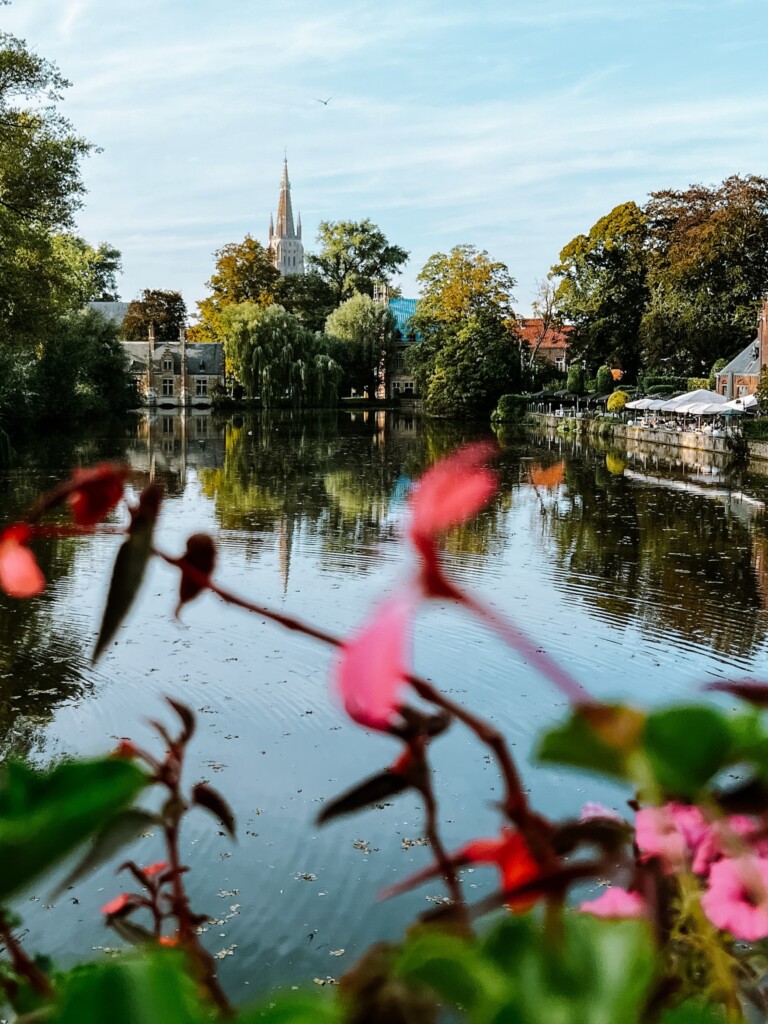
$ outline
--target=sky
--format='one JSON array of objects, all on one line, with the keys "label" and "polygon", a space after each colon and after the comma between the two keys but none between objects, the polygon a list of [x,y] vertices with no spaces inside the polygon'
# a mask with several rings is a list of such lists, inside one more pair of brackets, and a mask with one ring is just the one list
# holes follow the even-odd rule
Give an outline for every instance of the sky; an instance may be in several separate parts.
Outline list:
[{"label": "sky", "polygon": [[205,294],[216,248],[250,234],[266,245],[270,212],[276,212],[283,155],[287,153],[294,211],[302,214],[305,249],[312,250],[319,221],[370,219],[411,256],[399,282],[405,296],[417,296],[417,275],[430,255],[469,242],[505,263],[516,280],[516,308],[523,316],[563,246],[621,202],[643,202],[653,190],[717,183],[730,174],[768,174],[768,80],[763,53],[768,35],[768,0],[378,0],[16,0],[0,10],[0,28],[21,37],[72,81],[61,110],[98,149],[83,165],[88,192],[76,228],[92,245],[106,240],[123,252],[122,299],[131,300],[144,288],[179,289],[191,311]]}]

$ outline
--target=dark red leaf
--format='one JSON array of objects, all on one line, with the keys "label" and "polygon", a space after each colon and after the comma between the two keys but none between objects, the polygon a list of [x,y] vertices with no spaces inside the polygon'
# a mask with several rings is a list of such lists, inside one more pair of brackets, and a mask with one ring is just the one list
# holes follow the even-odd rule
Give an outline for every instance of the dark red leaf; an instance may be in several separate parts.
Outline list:
[{"label": "dark red leaf", "polygon": [[168,703],[176,713],[182,722],[183,727],[183,731],[180,738],[180,742],[187,742],[194,733],[196,725],[196,720],[193,711],[186,705],[169,697],[165,697]]},{"label": "dark red leaf", "polygon": [[122,496],[124,484],[129,472],[129,467],[123,464],[101,463],[94,467],[74,470],[70,479],[59,484],[41,496],[26,517],[28,522],[35,522],[51,509],[69,500],[72,505],[73,517],[78,525],[91,525],[104,517],[112,507],[118,503]]},{"label": "dark red leaf", "polygon": [[316,821],[321,825],[337,817],[365,808],[386,798],[403,792],[412,786],[412,780],[409,773],[394,772],[388,769],[365,780],[327,803],[318,815]]},{"label": "dark red leaf", "polygon": [[562,856],[570,853],[581,844],[588,844],[599,847],[607,853],[616,851],[629,840],[631,828],[627,823],[606,818],[592,818],[584,821],[571,821],[563,823],[556,827],[552,839],[554,851]]},{"label": "dark red leaf", "polygon": [[[190,536],[187,541],[187,545],[185,553],[180,564],[182,574],[180,584],[179,602],[177,613],[183,605],[197,596],[204,588],[204,583],[199,577],[203,577],[207,581],[214,569],[216,558],[216,547],[214,541],[208,534],[199,533]],[[191,573],[188,566],[194,571]]]},{"label": "dark red leaf", "polygon": [[752,680],[744,680],[740,681],[732,681],[718,682],[707,684],[704,689],[710,691],[727,693],[738,698],[761,708],[768,708],[768,683]]},{"label": "dark red leaf", "polygon": [[219,819],[230,836],[235,839],[236,824],[234,814],[225,799],[216,790],[204,783],[199,783],[192,789],[192,804],[206,809]]},{"label": "dark red leaf", "polygon": [[127,537],[118,552],[113,572],[102,622],[93,657],[94,662],[111,641],[133,603],[143,579],[147,564],[152,552],[152,536],[162,497],[162,487],[153,484],[148,486],[141,494],[138,507],[132,512],[132,520]]}]

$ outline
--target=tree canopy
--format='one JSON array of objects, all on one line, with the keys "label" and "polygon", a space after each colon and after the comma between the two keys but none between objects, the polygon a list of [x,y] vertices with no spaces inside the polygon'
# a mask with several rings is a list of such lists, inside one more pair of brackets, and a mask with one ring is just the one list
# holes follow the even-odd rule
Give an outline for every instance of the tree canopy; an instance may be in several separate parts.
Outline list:
[{"label": "tree canopy", "polygon": [[327,339],[304,328],[299,321],[279,305],[263,306],[251,301],[225,306],[222,312],[222,334],[228,367],[250,397],[260,397],[263,405],[271,406],[285,399],[295,406],[326,405],[336,398],[340,369],[329,353]]},{"label": "tree canopy", "polygon": [[328,222],[323,220],[319,226],[317,238],[319,253],[307,255],[306,262],[329,287],[334,307],[338,306],[357,292],[372,297],[375,283],[388,282],[402,267],[408,259],[408,252],[397,245],[390,244],[382,231],[367,218],[359,222],[349,221]]},{"label": "tree canopy", "polygon": [[416,317],[420,330],[427,332],[438,327],[457,325],[473,316],[492,315],[511,322],[514,318],[512,291],[516,283],[504,263],[491,259],[487,252],[472,245],[465,244],[454,247],[448,255],[439,252],[430,257],[418,276],[420,291]]},{"label": "tree canopy", "polygon": [[189,338],[195,341],[220,341],[222,310],[227,306],[250,300],[267,306],[274,301],[281,278],[267,250],[248,233],[242,242],[226,244],[214,253],[215,261],[214,273],[206,284],[212,293],[198,303],[199,323],[190,328]]},{"label": "tree canopy", "polygon": [[122,335],[129,340],[145,340],[148,336],[150,325],[154,326],[155,338],[157,342],[178,340],[180,329],[186,327],[186,307],[180,292],[171,290],[143,289],[140,298],[131,302],[122,324]]},{"label": "tree canopy", "polygon": [[358,294],[347,300],[328,317],[325,329],[326,334],[339,343],[334,346],[334,354],[343,371],[343,386],[368,391],[369,397],[376,396],[378,388],[383,382],[386,359],[395,337],[396,326],[394,318],[387,305],[375,302],[367,295]]}]

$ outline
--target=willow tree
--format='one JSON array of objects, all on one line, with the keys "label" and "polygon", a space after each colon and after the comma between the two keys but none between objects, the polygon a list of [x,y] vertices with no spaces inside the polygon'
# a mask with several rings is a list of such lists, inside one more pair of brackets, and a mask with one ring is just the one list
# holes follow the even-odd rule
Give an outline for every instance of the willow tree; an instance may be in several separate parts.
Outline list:
[{"label": "willow tree", "polygon": [[252,301],[248,301],[224,307],[221,317],[221,328],[228,369],[250,397],[260,397],[263,405],[270,406],[287,399],[295,406],[325,405],[335,403],[341,372],[339,366],[330,355],[327,340],[323,335],[309,331],[292,315],[280,306],[274,304],[264,307]]}]

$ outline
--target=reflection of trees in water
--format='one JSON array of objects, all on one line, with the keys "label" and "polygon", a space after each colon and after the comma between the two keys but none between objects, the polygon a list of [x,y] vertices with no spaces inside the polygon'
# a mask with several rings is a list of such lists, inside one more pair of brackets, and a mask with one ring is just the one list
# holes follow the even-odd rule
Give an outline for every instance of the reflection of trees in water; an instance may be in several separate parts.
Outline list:
[{"label": "reflection of trees in water", "polygon": [[557,499],[540,506],[542,527],[546,539],[554,543],[564,573],[555,575],[555,584],[578,588],[578,597],[615,620],[637,619],[649,632],[673,632],[729,654],[750,654],[764,637],[759,615],[761,600],[753,564],[751,521],[733,516],[719,500],[632,482],[607,471],[604,455],[597,462],[584,456],[567,457],[566,487]]},{"label": "reflection of trees in water", "polygon": [[[368,570],[372,562],[353,558],[361,548],[396,539],[399,530],[392,508],[405,493],[407,481],[417,478],[429,464],[470,438],[452,425],[415,422],[410,417],[335,413],[317,415],[267,412],[246,417],[235,417],[226,427],[224,462],[220,468],[198,471],[204,493],[214,500],[219,521],[226,530],[279,534],[282,561],[291,554],[282,550],[300,530],[319,538],[335,569]],[[458,554],[488,554],[490,540],[499,533],[495,515],[481,517],[449,538],[448,549]]]},{"label": "reflection of trees in water", "polygon": [[[0,756],[28,756],[41,747],[42,726],[49,721],[57,705],[81,695],[88,684],[82,673],[83,661],[82,639],[55,611],[55,586],[71,574],[78,546],[89,542],[68,538],[49,538],[34,543],[35,554],[48,583],[46,591],[38,599],[17,601],[0,594]],[[66,476],[72,466],[89,464],[105,459],[123,458],[125,443],[119,430],[117,437],[106,438],[55,433],[17,444],[12,467],[0,477],[0,523],[17,519],[34,501],[41,491]],[[62,521],[67,520],[65,513],[59,512]]]}]

